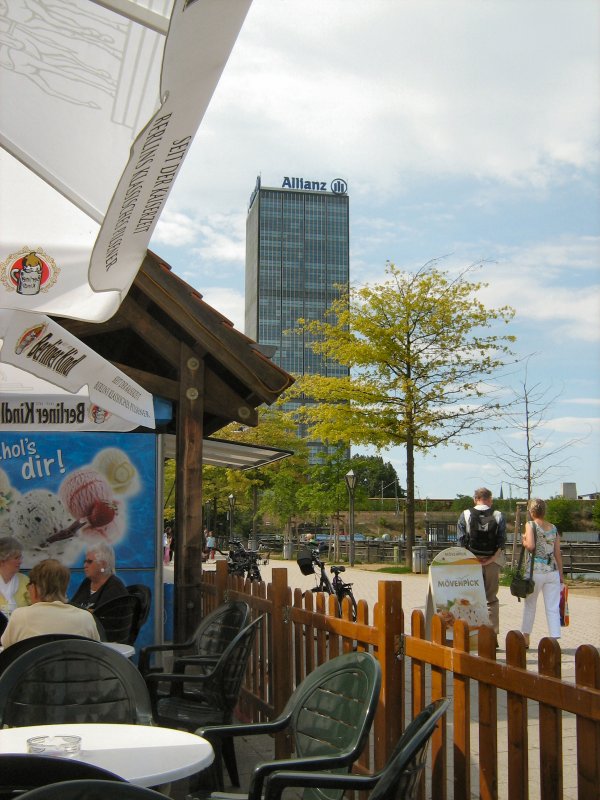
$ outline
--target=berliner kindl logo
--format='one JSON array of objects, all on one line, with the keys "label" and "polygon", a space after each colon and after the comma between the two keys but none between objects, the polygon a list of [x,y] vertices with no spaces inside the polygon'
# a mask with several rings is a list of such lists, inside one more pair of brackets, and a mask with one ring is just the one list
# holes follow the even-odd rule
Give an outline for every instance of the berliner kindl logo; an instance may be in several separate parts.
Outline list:
[{"label": "berliner kindl logo", "polygon": [[340,178],[335,178],[331,183],[331,191],[336,194],[343,194],[347,193],[348,186],[346,181]]}]

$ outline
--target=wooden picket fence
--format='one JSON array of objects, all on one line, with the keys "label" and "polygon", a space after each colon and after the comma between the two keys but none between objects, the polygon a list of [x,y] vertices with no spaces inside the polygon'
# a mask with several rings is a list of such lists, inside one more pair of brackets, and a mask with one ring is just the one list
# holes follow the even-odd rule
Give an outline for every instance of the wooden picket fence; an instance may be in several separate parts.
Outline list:
[{"label": "wooden picket fence", "polygon": [[[337,616],[335,599],[288,587],[286,568],[273,568],[271,584],[252,584],[228,576],[226,562],[219,562],[215,572],[204,573],[200,588],[204,614],[228,599],[247,599],[254,617],[265,614],[244,687],[239,713],[250,721],[276,716],[298,683],[317,665],[352,648],[372,652],[380,662],[384,679],[370,744],[356,768],[364,772],[383,767],[407,721],[433,700],[447,695],[453,699],[451,710],[433,735],[427,784],[421,787],[421,796],[445,800],[469,800],[474,795],[486,800],[528,800],[535,797],[552,800],[600,798],[600,652],[591,645],[581,645],[575,655],[575,683],[561,679],[561,650],[557,641],[544,638],[539,647],[538,672],[527,670],[523,636],[514,630],[506,638],[506,663],[497,662],[493,629],[484,627],[478,637],[478,653],[470,652],[469,630],[464,622],[456,621],[450,645],[440,616],[432,619],[430,640],[426,637],[424,615],[413,610],[410,633],[405,635],[401,581],[379,581],[377,602],[371,611],[364,600],[358,602],[357,620],[353,623],[349,604],[345,601],[341,619]],[[282,736],[274,742],[276,757],[289,756],[289,742]],[[530,758],[531,747],[537,761]]]}]

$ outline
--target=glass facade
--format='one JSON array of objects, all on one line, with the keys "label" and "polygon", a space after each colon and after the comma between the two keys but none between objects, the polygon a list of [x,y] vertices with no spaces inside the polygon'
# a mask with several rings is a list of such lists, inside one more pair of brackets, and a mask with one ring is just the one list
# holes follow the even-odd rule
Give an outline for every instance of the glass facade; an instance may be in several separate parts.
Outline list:
[{"label": "glass facade", "polygon": [[289,372],[332,375],[347,374],[347,369],[312,352],[305,334],[297,333],[298,319],[321,320],[338,292],[336,285],[347,286],[349,278],[348,196],[323,192],[258,188],[252,198],[247,221],[246,283],[246,306],[245,333],[259,343],[276,347],[274,361]]},{"label": "glass facade", "polygon": [[260,344],[276,347],[273,361],[292,374],[319,374],[336,376],[349,374],[346,368],[313,352],[307,333],[298,333],[298,319],[322,320],[327,309],[339,292],[337,285],[347,286],[349,281],[349,199],[347,194],[289,189],[262,188],[259,180],[251,198],[247,221],[246,254],[246,288],[245,333]]}]

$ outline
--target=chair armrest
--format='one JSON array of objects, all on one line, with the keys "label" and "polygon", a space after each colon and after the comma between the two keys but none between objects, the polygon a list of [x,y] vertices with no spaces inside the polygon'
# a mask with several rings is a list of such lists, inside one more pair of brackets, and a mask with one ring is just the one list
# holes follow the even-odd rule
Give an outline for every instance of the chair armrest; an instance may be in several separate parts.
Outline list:
[{"label": "chair armrest", "polygon": [[186,667],[198,666],[207,667],[212,667],[218,663],[220,656],[199,656],[191,655],[189,656],[183,656],[174,660],[172,671],[175,673],[185,672]]},{"label": "chair armrest", "polygon": [[207,673],[199,675],[183,673],[177,673],[151,672],[143,676],[147,684],[156,684],[162,682],[181,684],[185,683],[190,684],[200,684],[205,682],[214,674],[214,669]]},{"label": "chair armrest", "polygon": [[345,792],[352,790],[361,791],[371,789],[376,785],[379,776],[344,775],[333,773],[318,773],[294,771],[276,771],[267,777],[265,783],[264,800],[279,800],[284,790],[290,787],[304,787],[328,789],[341,789]]},{"label": "chair armrest", "polygon": [[279,717],[274,720],[257,723],[246,723],[222,725],[213,725],[198,729],[194,732],[200,736],[209,740],[242,735],[247,736],[266,734],[274,734],[284,729],[289,723],[289,717]]},{"label": "chair armrest", "polygon": [[[248,795],[248,800],[260,800],[266,779],[274,773],[284,771],[292,771],[305,775],[315,772],[315,779],[329,770],[350,767],[353,761],[353,756],[348,753],[332,756],[318,756],[302,759],[294,758],[263,762],[256,766],[251,778]],[[300,770],[307,770],[301,773]]]},{"label": "chair armrest", "polygon": [[152,653],[165,652],[177,652],[183,650],[188,650],[193,648],[193,643],[187,643],[174,644],[152,645],[144,647],[140,651],[138,666],[139,671],[143,673],[150,669],[150,662]]}]

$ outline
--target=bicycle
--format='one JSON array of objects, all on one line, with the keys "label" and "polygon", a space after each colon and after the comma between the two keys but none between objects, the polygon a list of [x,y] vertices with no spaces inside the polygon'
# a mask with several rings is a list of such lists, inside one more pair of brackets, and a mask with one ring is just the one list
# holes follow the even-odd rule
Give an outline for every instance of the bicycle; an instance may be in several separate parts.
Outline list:
[{"label": "bicycle", "polygon": [[[268,564],[268,553],[266,557],[257,550],[247,550],[239,540],[233,540],[229,542],[230,549],[227,555],[228,574],[240,576],[246,578],[252,582],[262,582],[262,577],[260,572],[259,563]],[[263,543],[259,541],[259,549]]]},{"label": "bicycle", "polygon": [[317,574],[315,570],[315,566],[319,568],[319,573],[316,585],[311,588],[311,592],[321,592],[331,595],[335,595],[337,600],[338,612],[341,616],[343,598],[348,597],[351,604],[352,621],[356,621],[357,613],[357,603],[352,590],[352,583],[344,582],[339,574],[345,572],[345,565],[331,565],[330,572],[334,575],[331,581],[327,574],[325,562],[319,558],[319,547],[305,547],[298,552],[297,563],[303,575]]}]

